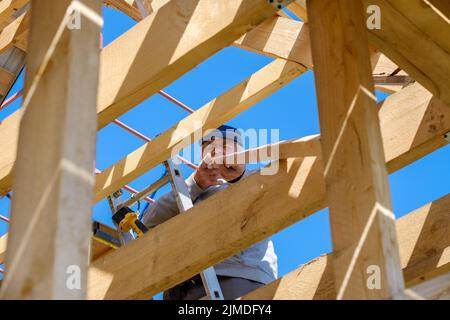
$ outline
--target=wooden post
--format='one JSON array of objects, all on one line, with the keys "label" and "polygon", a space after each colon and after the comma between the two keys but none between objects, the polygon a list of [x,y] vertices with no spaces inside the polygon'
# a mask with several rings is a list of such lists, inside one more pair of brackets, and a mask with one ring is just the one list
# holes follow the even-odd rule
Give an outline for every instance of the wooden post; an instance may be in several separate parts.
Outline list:
[{"label": "wooden post", "polygon": [[329,206],[334,252],[334,267],[338,299],[369,299],[386,298],[403,291],[404,282],[400,264],[394,217],[392,210],[387,174],[373,85],[365,23],[363,16],[363,7],[360,0],[309,0],[307,4],[311,29],[311,41],[317,91],[325,175],[327,190],[327,201]]},{"label": "wooden post", "polygon": [[91,238],[90,229],[95,149],[97,92],[100,48],[99,39],[102,22],[100,0],[79,0],[75,2],[68,0],[33,0],[24,103],[24,114],[21,122],[18,147],[18,153],[13,184],[12,212],[6,261],[6,272],[0,295],[2,299],[85,299],[86,293],[88,254]]}]

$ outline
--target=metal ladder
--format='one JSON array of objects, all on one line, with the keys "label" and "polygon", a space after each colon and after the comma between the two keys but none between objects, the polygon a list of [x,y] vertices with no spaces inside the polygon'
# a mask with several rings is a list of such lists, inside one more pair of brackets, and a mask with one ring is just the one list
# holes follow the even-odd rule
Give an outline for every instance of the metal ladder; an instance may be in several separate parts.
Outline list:
[{"label": "metal ladder", "polygon": [[[122,189],[107,197],[113,216],[121,207],[128,207],[170,182],[176,197],[177,203],[180,213],[182,213],[192,208],[193,204],[188,188],[178,165],[175,164],[171,158],[163,163],[166,168],[167,174],[150,186],[126,201],[121,200],[123,194]],[[224,300],[221,288],[214,267],[210,267],[200,273],[201,278],[205,289],[206,295],[205,299],[210,300]],[[122,246],[135,239],[133,232],[124,232],[120,231],[119,226],[115,224],[119,234],[119,240]]]}]

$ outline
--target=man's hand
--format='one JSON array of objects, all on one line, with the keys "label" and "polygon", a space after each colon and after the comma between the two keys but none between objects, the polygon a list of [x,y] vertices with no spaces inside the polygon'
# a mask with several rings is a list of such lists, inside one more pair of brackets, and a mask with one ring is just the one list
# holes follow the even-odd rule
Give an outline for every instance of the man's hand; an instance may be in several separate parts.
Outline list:
[{"label": "man's hand", "polygon": [[203,190],[205,190],[211,186],[224,184],[220,179],[222,178],[219,167],[219,165],[211,163],[211,155],[209,152],[202,161],[200,165],[194,174],[194,178],[198,186]]},{"label": "man's hand", "polygon": [[245,165],[235,164],[233,165],[220,165],[219,167],[219,171],[223,179],[229,182],[230,181],[237,179],[243,175],[245,171]]},{"label": "man's hand", "polygon": [[224,184],[220,179],[223,179],[227,181],[232,181],[240,177],[244,174],[245,170],[245,165],[236,164],[232,165],[228,165],[215,163],[212,160],[211,154],[208,153],[202,161],[199,167],[195,173],[194,178],[198,186],[203,190],[205,190],[211,186]]}]

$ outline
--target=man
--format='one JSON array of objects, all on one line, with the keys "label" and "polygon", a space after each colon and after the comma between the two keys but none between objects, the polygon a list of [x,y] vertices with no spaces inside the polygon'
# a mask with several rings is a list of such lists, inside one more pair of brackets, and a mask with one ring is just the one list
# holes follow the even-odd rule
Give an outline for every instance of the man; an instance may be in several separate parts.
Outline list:
[{"label": "man", "polygon": [[[231,154],[242,148],[242,134],[236,129],[229,126],[222,126],[207,135],[201,140],[202,154],[203,159],[199,167],[186,181],[193,203],[196,204],[246,177],[250,174],[246,169],[245,165],[239,164],[226,165],[214,163],[210,159]],[[214,266],[225,300],[234,300],[277,278],[277,258],[271,239],[267,239]],[[143,221],[148,228],[154,227],[173,217],[179,213],[174,193],[172,192],[163,196],[145,211]],[[199,275],[163,293],[165,300],[197,300],[207,296]]]}]

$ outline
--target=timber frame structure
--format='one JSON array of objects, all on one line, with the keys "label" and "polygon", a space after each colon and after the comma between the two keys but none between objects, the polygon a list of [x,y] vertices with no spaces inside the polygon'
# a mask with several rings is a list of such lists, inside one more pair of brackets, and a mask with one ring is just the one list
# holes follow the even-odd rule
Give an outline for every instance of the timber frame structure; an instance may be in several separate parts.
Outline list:
[{"label": "timber frame structure", "polygon": [[[5,99],[25,64],[27,68],[22,108],[0,123],[0,196],[13,192],[9,233],[0,238],[0,263],[5,262],[5,277],[0,286],[0,299],[146,299],[187,279],[207,268],[326,207],[330,210],[333,253],[320,257],[272,283],[246,295],[241,299],[450,299],[450,194],[410,213],[396,221],[392,211],[388,175],[448,144],[450,126],[450,2],[443,0],[137,0],[1,0],[0,8],[0,99]],[[252,175],[179,216],[153,229],[142,238],[116,250],[92,238],[91,217],[92,204],[112,194],[170,157],[172,151],[196,133],[195,122],[201,119],[203,132],[218,127],[310,70],[314,68],[321,130],[320,136],[306,137],[280,143],[279,172],[272,176]],[[96,176],[93,170],[96,131],[113,122],[136,134],[140,134],[115,119],[158,92],[192,113],[154,140],[141,136],[147,143]],[[231,45],[276,59],[239,84],[195,112],[160,90],[223,48]],[[102,21],[101,5],[112,6],[136,20],[136,25],[102,50],[99,45]],[[69,290],[67,283],[67,269],[77,265],[82,281],[81,290]],[[380,9],[381,28],[367,28],[366,23],[368,6]],[[67,28],[74,11],[80,14],[81,28]],[[389,97],[377,105],[374,88],[391,93]],[[371,287],[368,277],[377,271],[380,286]],[[285,7],[304,22],[293,20],[281,9]],[[2,104],[2,109],[23,93],[18,92]]]}]

